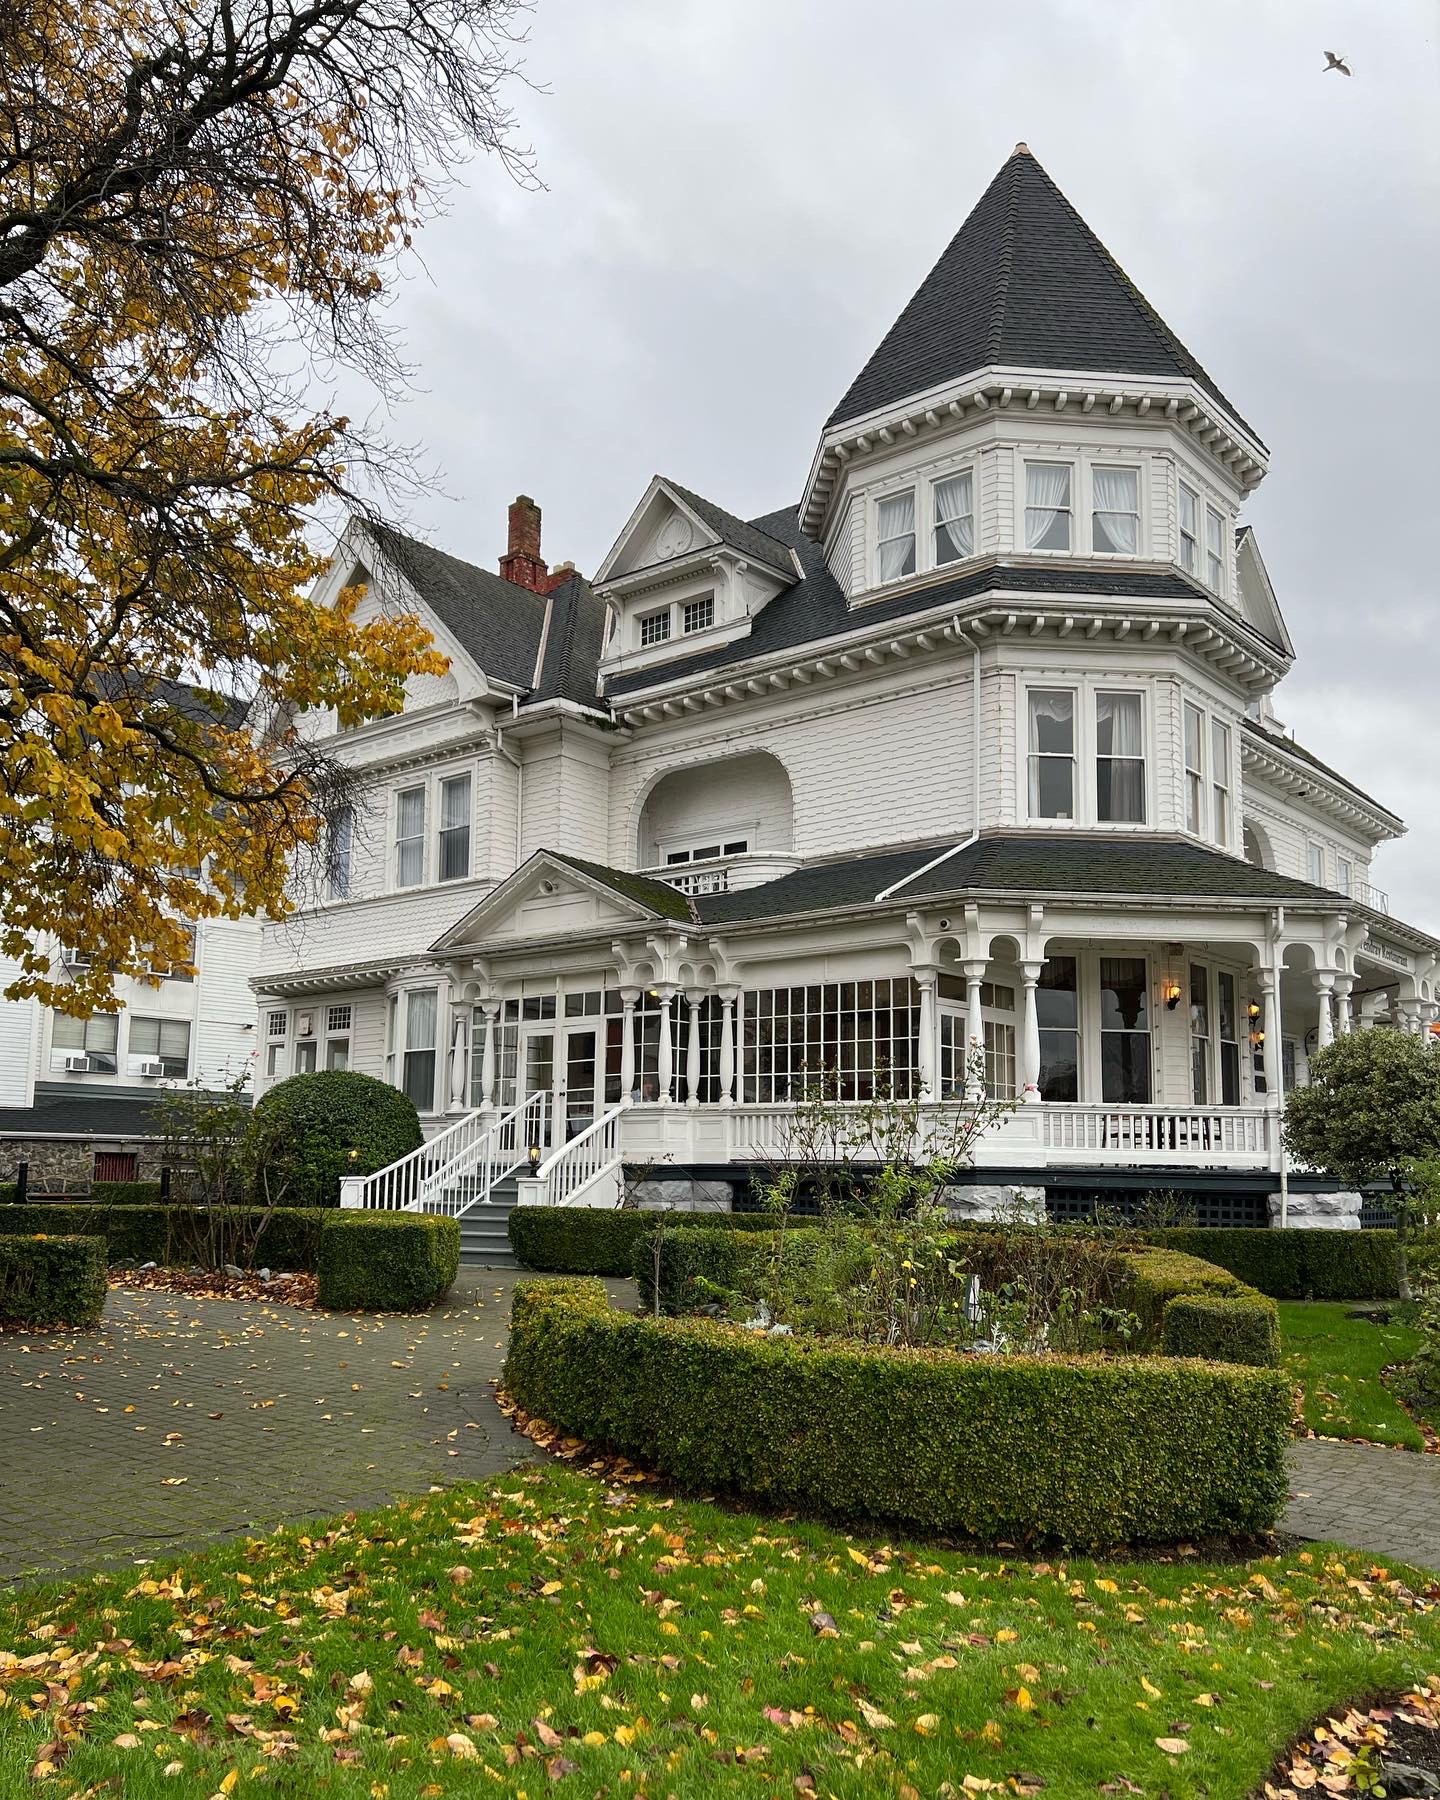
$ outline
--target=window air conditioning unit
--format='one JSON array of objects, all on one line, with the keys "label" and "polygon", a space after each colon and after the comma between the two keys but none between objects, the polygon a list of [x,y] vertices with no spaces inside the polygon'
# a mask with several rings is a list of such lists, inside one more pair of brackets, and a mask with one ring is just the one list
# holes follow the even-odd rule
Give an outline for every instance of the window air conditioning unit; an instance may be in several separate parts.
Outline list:
[{"label": "window air conditioning unit", "polygon": [[165,1066],[163,1060],[159,1058],[146,1057],[139,1060],[138,1065],[138,1072],[142,1077],[151,1078],[158,1078],[163,1076],[165,1072]]},{"label": "window air conditioning unit", "polygon": [[296,1031],[298,1036],[305,1037],[313,1036],[315,1031],[315,1018],[313,1013],[300,1013],[297,1017]]},{"label": "window air conditioning unit", "polygon": [[66,1054],[63,1060],[64,1071],[70,1073],[85,1073],[90,1071],[92,1065],[88,1056],[82,1053]]}]

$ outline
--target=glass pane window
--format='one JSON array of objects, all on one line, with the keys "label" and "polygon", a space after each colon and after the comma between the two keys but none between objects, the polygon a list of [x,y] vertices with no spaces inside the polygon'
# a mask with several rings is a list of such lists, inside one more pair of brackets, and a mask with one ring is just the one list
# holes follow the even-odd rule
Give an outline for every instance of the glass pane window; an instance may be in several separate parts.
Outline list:
[{"label": "glass pane window", "polygon": [[1212,748],[1212,797],[1213,815],[1212,822],[1215,842],[1228,846],[1230,839],[1230,726],[1212,718],[1211,726]]},{"label": "glass pane window", "polygon": [[95,1014],[85,1020],[58,1012],[52,1015],[52,1052],[58,1057],[83,1054],[90,1060],[92,1071],[114,1073],[117,1069],[118,1014]]},{"label": "glass pane window", "polygon": [[1069,956],[1057,956],[1047,959],[1037,983],[1036,1000],[1040,1047],[1039,1088],[1043,1101],[1074,1102],[1079,1099],[1079,1033],[1077,960]]},{"label": "glass pane window", "polygon": [[1002,1021],[984,1020],[985,1073],[987,1094],[990,1099],[1009,1100],[1016,1098],[1016,1070],[1015,1027]]},{"label": "glass pane window", "polygon": [[344,1070],[349,1068],[349,1037],[334,1037],[327,1040],[325,1067],[330,1070]]},{"label": "glass pane window", "polygon": [[1224,591],[1223,568],[1224,526],[1222,516],[1213,509],[1207,507],[1206,518],[1206,562],[1208,586],[1217,594]]},{"label": "glass pane window", "polygon": [[698,599],[686,602],[682,609],[682,630],[687,634],[706,629],[714,624],[715,616],[715,596],[711,594]]},{"label": "glass pane window", "polygon": [[1240,1100],[1240,1050],[1236,979],[1232,972],[1220,971],[1217,976],[1217,1018],[1219,1046],[1220,1098],[1222,1104],[1229,1106],[1238,1105]]},{"label": "glass pane window", "polygon": [[1032,689],[1029,694],[1029,810],[1032,818],[1072,819],[1074,812],[1075,726],[1075,695],[1073,691]]},{"label": "glass pane window", "polygon": [[1101,957],[1100,962],[1100,1026],[1102,1099],[1107,1103],[1148,1104],[1152,1096],[1148,983],[1146,960],[1142,957]]},{"label": "glass pane window", "polygon": [[1131,469],[1112,469],[1094,468],[1092,472],[1092,545],[1096,552],[1136,555],[1139,548],[1139,492],[1138,471]]},{"label": "glass pane window", "polygon": [[1181,566],[1190,573],[1199,575],[1199,525],[1200,503],[1194,491],[1182,484],[1179,491],[1179,546]]},{"label": "glass pane window", "polygon": [[348,805],[338,809],[328,817],[326,839],[326,877],[330,898],[345,898],[350,894],[353,856],[354,808]]},{"label": "glass pane window", "polygon": [[1096,695],[1097,817],[1102,822],[1143,823],[1145,818],[1145,767],[1144,763],[1142,697],[1137,693],[1100,693]]},{"label": "glass pane window", "polygon": [[164,1073],[167,1078],[184,1080],[188,1073],[190,1036],[190,1021],[132,1016],[129,1023],[128,1052],[131,1058],[158,1058],[164,1065]]},{"label": "glass pane window", "polygon": [[969,470],[935,483],[933,490],[934,520],[934,561],[937,566],[971,555],[974,549],[973,476]]},{"label": "glass pane window", "polygon": [[274,1079],[283,1073],[283,1063],[286,1045],[282,1042],[272,1042],[267,1047],[265,1069],[266,1077]]},{"label": "glass pane window", "polygon": [[638,621],[639,631],[639,643],[642,648],[667,641],[671,634],[671,617],[669,607],[641,616]]},{"label": "glass pane window", "polygon": [[416,786],[398,791],[396,798],[396,884],[401,887],[416,886],[424,879],[424,848],[426,793],[424,786]]},{"label": "glass pane window", "polygon": [[1032,549],[1066,551],[1071,548],[1071,470],[1068,464],[1026,463],[1026,508],[1025,523],[1027,547]]},{"label": "glass pane window", "polygon": [[408,993],[406,1002],[405,1043],[401,1088],[421,1112],[433,1111],[435,1089],[438,998],[436,989],[415,989]]},{"label": "glass pane window", "polygon": [[1195,1105],[1209,1104],[1209,1089],[1211,1023],[1209,999],[1209,972],[1204,966],[1192,964],[1190,968],[1190,1024],[1192,1083],[1192,1099]]},{"label": "glass pane window", "polygon": [[1308,876],[1311,883],[1318,887],[1325,887],[1325,855],[1323,846],[1312,841],[1308,846]]},{"label": "glass pane window", "polygon": [[272,1011],[267,1014],[267,1037],[272,1039],[283,1038],[287,1035],[287,1028],[288,1014],[284,1011]]},{"label": "glass pane window", "polygon": [[464,878],[470,873],[471,813],[471,776],[467,774],[443,779],[440,784],[439,879],[445,881]]},{"label": "glass pane window", "polygon": [[1184,706],[1184,739],[1186,814],[1186,829],[1199,835],[1203,830],[1205,781],[1204,776],[1204,715],[1198,707],[1186,702]]},{"label": "glass pane window", "polygon": [[919,1010],[912,981],[908,977],[747,991],[740,1020],[742,1096],[748,1102],[764,1104],[799,1100],[819,1086],[841,1100],[869,1099],[881,1094],[909,1098],[914,1088]]},{"label": "glass pane window", "polygon": [[314,1039],[297,1043],[294,1056],[294,1074],[314,1073],[318,1065],[318,1046]]},{"label": "glass pane window", "polygon": [[1353,877],[1352,864],[1347,858],[1337,858],[1336,869],[1336,886],[1339,893],[1348,897],[1352,894],[1353,884]]},{"label": "glass pane window", "polygon": [[916,566],[915,497],[913,489],[881,499],[876,508],[878,578],[883,583],[914,574]]}]

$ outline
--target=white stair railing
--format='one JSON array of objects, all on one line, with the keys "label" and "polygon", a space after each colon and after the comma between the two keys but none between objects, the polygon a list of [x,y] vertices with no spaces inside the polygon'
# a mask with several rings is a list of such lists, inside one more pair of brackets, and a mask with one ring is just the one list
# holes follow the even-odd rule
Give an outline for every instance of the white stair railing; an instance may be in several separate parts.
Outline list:
[{"label": "white stair railing", "polygon": [[401,1159],[367,1176],[342,1178],[341,1203],[343,1207],[389,1210],[437,1210],[458,1213],[486,1200],[495,1184],[526,1160],[530,1144],[543,1142],[547,1095],[536,1092],[489,1123],[479,1110],[473,1111]]},{"label": "white stair railing", "polygon": [[620,1120],[631,1104],[626,1100],[604,1113],[573,1138],[553,1151],[538,1167],[531,1178],[522,1177],[519,1185],[522,1203],[556,1205],[575,1203],[585,1191],[621,1165]]}]

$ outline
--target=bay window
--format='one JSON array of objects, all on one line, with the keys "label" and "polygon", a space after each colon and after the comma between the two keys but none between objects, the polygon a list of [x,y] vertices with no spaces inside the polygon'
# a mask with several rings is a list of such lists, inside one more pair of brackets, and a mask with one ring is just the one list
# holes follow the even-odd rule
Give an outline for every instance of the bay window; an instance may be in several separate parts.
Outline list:
[{"label": "bay window", "polygon": [[915,493],[912,489],[880,499],[876,509],[878,560],[878,578],[881,584],[914,574],[916,567],[916,529]]},{"label": "bay window", "polygon": [[326,878],[330,897],[336,899],[348,897],[350,892],[352,868],[354,824],[355,815],[353,806],[345,805],[338,808],[328,816],[326,827]]},{"label": "bay window", "polygon": [[1212,822],[1214,839],[1220,846],[1228,846],[1230,837],[1230,727],[1218,720],[1211,719],[1212,758]]},{"label": "bay window", "polygon": [[1214,508],[1206,508],[1206,560],[1208,585],[1215,594],[1222,594],[1224,590],[1223,564],[1224,528],[1222,516]]},{"label": "bay window", "polygon": [[1148,1104],[1152,1097],[1149,1004],[1147,965],[1144,957],[1100,957],[1100,1049],[1102,1100],[1107,1103]]},{"label": "bay window", "polygon": [[471,816],[471,775],[467,774],[442,779],[440,786],[440,810],[438,880],[445,881],[466,878],[470,872]]},{"label": "bay window", "polygon": [[1184,744],[1186,829],[1198,835],[1203,832],[1205,783],[1204,764],[1204,715],[1198,707],[1186,701],[1184,705]]},{"label": "bay window", "polygon": [[1095,552],[1135,555],[1139,548],[1139,478],[1137,469],[1092,468],[1092,547]]},{"label": "bay window", "polygon": [[1067,552],[1071,547],[1071,467],[1066,464],[1027,462],[1025,466],[1026,482],[1025,530],[1027,548]]},{"label": "bay window", "polygon": [[1075,695],[1073,691],[1032,689],[1029,693],[1029,811],[1032,818],[1071,819],[1074,815],[1075,730]]},{"label": "bay window", "polygon": [[426,791],[423,784],[398,791],[396,797],[395,856],[395,880],[398,887],[418,886],[424,879]]},{"label": "bay window", "polygon": [[1040,1050],[1039,1090],[1043,1101],[1051,1102],[1076,1102],[1079,1097],[1079,1008],[1077,959],[1072,956],[1052,956],[1044,964],[1036,987],[1036,1003]]},{"label": "bay window", "polygon": [[1102,822],[1144,823],[1145,816],[1145,774],[1142,702],[1140,693],[1101,692],[1096,694],[1096,789],[1097,819]]},{"label": "bay window", "polygon": [[1199,574],[1199,534],[1200,502],[1197,494],[1182,483],[1179,490],[1179,560],[1182,568],[1192,574]]},{"label": "bay window", "polygon": [[972,554],[974,547],[973,479],[969,470],[936,482],[932,490],[934,517],[934,563],[939,566]]},{"label": "bay window", "polygon": [[422,1113],[434,1110],[437,1051],[438,997],[437,989],[411,989],[406,996],[405,1042],[401,1089]]}]

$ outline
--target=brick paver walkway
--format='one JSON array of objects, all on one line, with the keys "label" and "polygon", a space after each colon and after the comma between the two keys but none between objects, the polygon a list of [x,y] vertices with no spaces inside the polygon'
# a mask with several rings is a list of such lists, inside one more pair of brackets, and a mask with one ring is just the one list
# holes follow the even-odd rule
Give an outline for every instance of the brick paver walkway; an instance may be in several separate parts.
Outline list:
[{"label": "brick paver walkway", "polygon": [[1402,1559],[1428,1569],[1440,1570],[1440,1457],[1387,1447],[1320,1439],[1297,1441],[1289,1449],[1291,1497],[1281,1528],[1302,1537],[1337,1541],[1380,1555]]},{"label": "brick paver walkway", "polygon": [[294,1520],[371,1506],[439,1484],[494,1473],[534,1454],[495,1407],[490,1379],[500,1371],[513,1275],[464,1269],[445,1306],[420,1317],[324,1314],[256,1303],[192,1300],[150,1291],[112,1291],[98,1334],[0,1335],[0,1582],[149,1556]]}]

